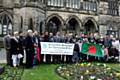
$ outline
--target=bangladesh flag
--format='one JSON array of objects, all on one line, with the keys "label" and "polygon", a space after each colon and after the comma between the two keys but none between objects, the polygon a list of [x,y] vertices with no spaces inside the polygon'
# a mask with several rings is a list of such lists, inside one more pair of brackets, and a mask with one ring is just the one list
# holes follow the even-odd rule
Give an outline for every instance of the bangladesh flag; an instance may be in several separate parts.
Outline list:
[{"label": "bangladesh flag", "polygon": [[102,53],[101,46],[98,44],[85,42],[82,44],[81,53],[89,55],[98,57],[102,57]]}]

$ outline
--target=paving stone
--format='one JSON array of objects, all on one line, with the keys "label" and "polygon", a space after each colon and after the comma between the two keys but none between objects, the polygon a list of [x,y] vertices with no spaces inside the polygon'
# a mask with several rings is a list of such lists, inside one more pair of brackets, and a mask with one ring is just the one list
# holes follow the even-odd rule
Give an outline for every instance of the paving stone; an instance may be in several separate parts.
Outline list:
[{"label": "paving stone", "polygon": [[0,49],[0,63],[6,63],[6,53],[4,48]]}]

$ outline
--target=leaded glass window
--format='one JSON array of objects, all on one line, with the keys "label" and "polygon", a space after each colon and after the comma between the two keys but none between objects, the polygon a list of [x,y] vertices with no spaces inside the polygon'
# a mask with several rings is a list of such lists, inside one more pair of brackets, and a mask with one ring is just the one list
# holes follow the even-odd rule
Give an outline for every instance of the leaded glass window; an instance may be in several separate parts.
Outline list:
[{"label": "leaded glass window", "polygon": [[108,9],[108,14],[111,15],[115,16],[119,15],[119,7],[118,9],[119,5],[118,7],[118,1],[116,0],[109,0],[108,3],[109,8]]},{"label": "leaded glass window", "polygon": [[3,14],[0,18],[0,35],[6,35],[8,31],[8,30],[12,31],[12,23],[9,17],[10,16],[4,15]]},{"label": "leaded glass window", "polygon": [[84,1],[83,4],[83,10],[93,11],[97,11],[97,3],[93,1]]}]

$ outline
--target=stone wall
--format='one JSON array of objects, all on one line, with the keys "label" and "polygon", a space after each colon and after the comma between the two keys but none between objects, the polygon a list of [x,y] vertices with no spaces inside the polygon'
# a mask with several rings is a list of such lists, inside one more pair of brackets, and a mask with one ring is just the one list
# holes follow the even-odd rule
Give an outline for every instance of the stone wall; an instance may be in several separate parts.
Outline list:
[{"label": "stone wall", "polygon": [[48,19],[46,23],[48,22],[50,16],[53,16],[55,13],[57,18],[57,15],[61,17],[61,20],[64,21],[62,22],[66,24],[68,20],[69,22],[69,19],[72,19],[70,17],[76,18],[77,21],[77,18],[80,26],[80,29],[78,29],[77,33],[78,31],[79,33],[81,28],[83,30],[84,29],[85,19],[86,21],[88,17],[89,18],[96,20],[92,22],[95,23],[96,28],[98,24],[98,16],[96,15],[92,15],[84,14],[76,13],[72,12],[74,13],[67,12],[53,11],[47,11],[47,19]]},{"label": "stone wall", "polygon": [[[62,25],[64,28],[67,21],[72,16],[76,16],[79,20],[80,28],[83,29],[84,29],[84,23],[87,18],[92,18],[96,21],[94,22],[98,25],[96,25],[99,29],[99,33],[103,35],[105,35],[107,30],[108,30],[110,25],[111,25],[111,22],[115,24],[112,25],[116,27],[115,29],[119,30],[118,28],[120,25],[120,21],[119,16],[114,16],[116,17],[112,16],[111,16],[107,14],[108,7],[108,3],[106,1],[102,1],[98,2],[98,8],[97,12],[93,12],[82,10],[67,9],[64,7],[60,8],[50,7],[46,7],[44,3],[43,5],[40,1],[36,2],[26,2],[26,4],[24,0],[0,0],[0,2],[3,4],[0,4],[1,8],[0,11],[7,12],[8,14],[12,14],[11,16],[13,24],[14,30],[15,31],[20,31],[21,27],[21,25],[23,26],[22,29],[22,31],[26,31],[28,28],[29,23],[29,19],[32,18],[33,20],[33,30],[37,30],[40,31],[40,22],[44,23],[42,25],[42,33],[44,33],[45,29],[45,22],[46,24],[50,16],[53,16],[51,15],[55,14],[59,15],[62,18],[63,22],[62,20]],[[119,14],[120,16],[120,7],[119,9]],[[22,19],[24,20],[21,20]],[[21,22],[22,21],[24,22]],[[24,24],[21,24],[22,23]]]},{"label": "stone wall", "polygon": [[33,19],[33,26],[34,24],[33,29],[35,30],[39,30],[39,26],[40,22],[45,20],[45,12],[42,10],[37,8],[27,7],[23,7],[25,8],[22,8],[18,9],[20,8],[15,8],[14,11],[14,30],[20,30],[21,26],[21,16],[23,19],[23,25],[22,23],[23,29],[21,30],[26,31],[28,28],[29,24],[29,20],[30,18]]}]

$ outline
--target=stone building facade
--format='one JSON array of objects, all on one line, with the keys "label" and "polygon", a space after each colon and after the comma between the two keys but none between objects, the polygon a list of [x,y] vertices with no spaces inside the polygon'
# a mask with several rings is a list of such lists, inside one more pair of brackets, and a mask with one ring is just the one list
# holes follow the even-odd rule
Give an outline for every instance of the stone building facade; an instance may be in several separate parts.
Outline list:
[{"label": "stone building facade", "polygon": [[22,31],[24,32],[28,30],[29,29],[36,30],[40,32],[40,34],[42,34],[46,31],[53,32],[61,31],[59,32],[72,32],[77,33],[79,34],[84,32],[85,33],[97,32],[101,34],[101,35],[110,34],[114,35],[115,37],[119,37],[120,31],[120,9],[119,0],[0,0],[0,36],[2,37],[8,33],[6,32],[10,30],[13,31]]}]

